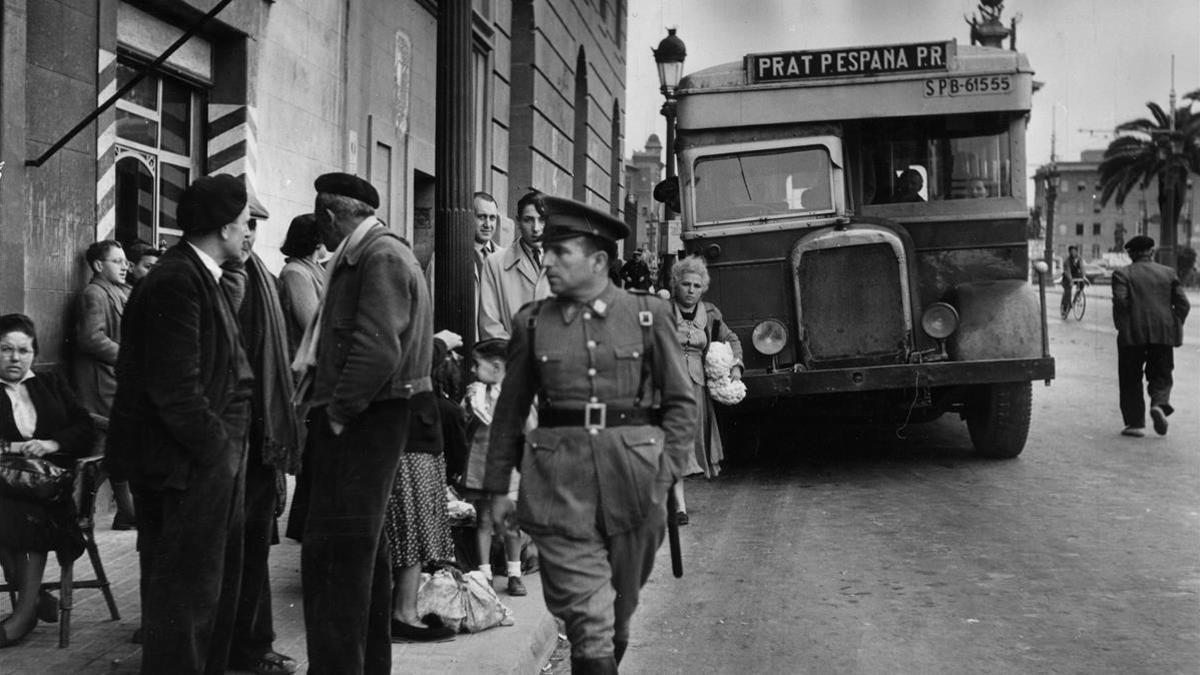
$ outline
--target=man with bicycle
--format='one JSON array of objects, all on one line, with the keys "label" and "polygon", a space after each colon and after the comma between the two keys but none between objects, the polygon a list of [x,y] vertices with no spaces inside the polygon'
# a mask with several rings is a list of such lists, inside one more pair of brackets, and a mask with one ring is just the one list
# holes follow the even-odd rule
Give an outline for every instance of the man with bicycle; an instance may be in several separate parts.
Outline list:
[{"label": "man with bicycle", "polygon": [[1070,311],[1072,303],[1072,295],[1076,284],[1083,284],[1087,282],[1082,267],[1082,260],[1079,255],[1077,246],[1068,246],[1068,258],[1064,261],[1062,278],[1063,294],[1061,305],[1061,315],[1065,319]]}]

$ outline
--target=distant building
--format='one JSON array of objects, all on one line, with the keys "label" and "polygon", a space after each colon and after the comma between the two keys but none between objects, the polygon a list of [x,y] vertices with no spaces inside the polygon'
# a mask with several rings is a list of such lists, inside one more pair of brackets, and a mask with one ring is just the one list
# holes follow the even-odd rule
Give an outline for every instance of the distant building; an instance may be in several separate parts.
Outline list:
[{"label": "distant building", "polygon": [[[1099,167],[1105,150],[1084,150],[1079,161],[1056,161],[1059,184],[1055,207],[1054,255],[1065,257],[1068,246],[1077,245],[1082,257],[1089,260],[1099,258],[1106,252],[1123,250],[1124,242],[1138,234],[1148,234],[1157,240],[1161,238],[1161,220],[1158,212],[1157,182],[1153,181],[1145,190],[1136,188],[1127,195],[1123,207],[1118,208],[1112,198],[1105,207],[1100,204],[1101,189]],[[1193,189],[1193,181],[1190,177],[1178,225],[1178,240],[1180,247],[1194,247],[1193,214],[1200,215],[1200,195]],[[1041,212],[1042,224],[1047,220],[1045,190],[1049,165],[1041,165],[1035,173],[1035,201]]]},{"label": "distant building", "polygon": [[656,228],[661,219],[663,205],[653,199],[653,190],[656,184],[662,180],[664,167],[662,156],[663,145],[656,134],[651,134],[647,139],[644,150],[634,151],[631,159],[626,165],[626,184],[628,192],[627,196],[626,221],[631,230],[631,235],[626,241],[626,251],[629,252],[642,245],[647,246],[654,255],[658,253],[659,243]]}]

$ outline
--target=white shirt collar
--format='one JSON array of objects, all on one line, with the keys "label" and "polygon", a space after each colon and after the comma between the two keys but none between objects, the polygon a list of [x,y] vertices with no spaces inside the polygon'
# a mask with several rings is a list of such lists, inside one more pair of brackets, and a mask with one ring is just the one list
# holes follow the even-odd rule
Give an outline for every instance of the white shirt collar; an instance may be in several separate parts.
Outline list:
[{"label": "white shirt collar", "polygon": [[190,241],[184,240],[193,250],[197,254],[201,261],[213,276],[214,280],[219,281],[222,275],[222,270],[219,264],[213,258]]}]

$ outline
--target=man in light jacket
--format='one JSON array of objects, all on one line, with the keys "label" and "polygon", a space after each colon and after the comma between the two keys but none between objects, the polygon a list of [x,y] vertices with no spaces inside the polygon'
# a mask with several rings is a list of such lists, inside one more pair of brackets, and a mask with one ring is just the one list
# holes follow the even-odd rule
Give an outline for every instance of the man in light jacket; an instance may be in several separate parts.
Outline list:
[{"label": "man in light jacket", "polygon": [[488,257],[484,262],[480,274],[477,326],[478,339],[501,338],[508,339],[511,335],[513,318],[521,307],[532,301],[548,297],[551,293],[541,262],[545,212],[542,192],[533,191],[523,196],[517,206],[519,236],[512,246]]}]

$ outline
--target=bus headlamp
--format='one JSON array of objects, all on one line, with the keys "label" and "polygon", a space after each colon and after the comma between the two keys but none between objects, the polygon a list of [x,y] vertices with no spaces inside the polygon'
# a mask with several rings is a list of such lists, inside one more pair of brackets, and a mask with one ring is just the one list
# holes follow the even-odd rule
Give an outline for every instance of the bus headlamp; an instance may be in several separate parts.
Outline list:
[{"label": "bus headlamp", "polygon": [[757,324],[754,328],[752,334],[752,344],[757,351],[766,356],[773,356],[781,352],[788,342],[788,331],[781,321],[773,319],[768,319]]},{"label": "bus headlamp", "polygon": [[942,340],[950,336],[959,326],[959,315],[953,306],[943,302],[937,302],[926,308],[921,319],[922,328],[927,335],[938,340]]}]

